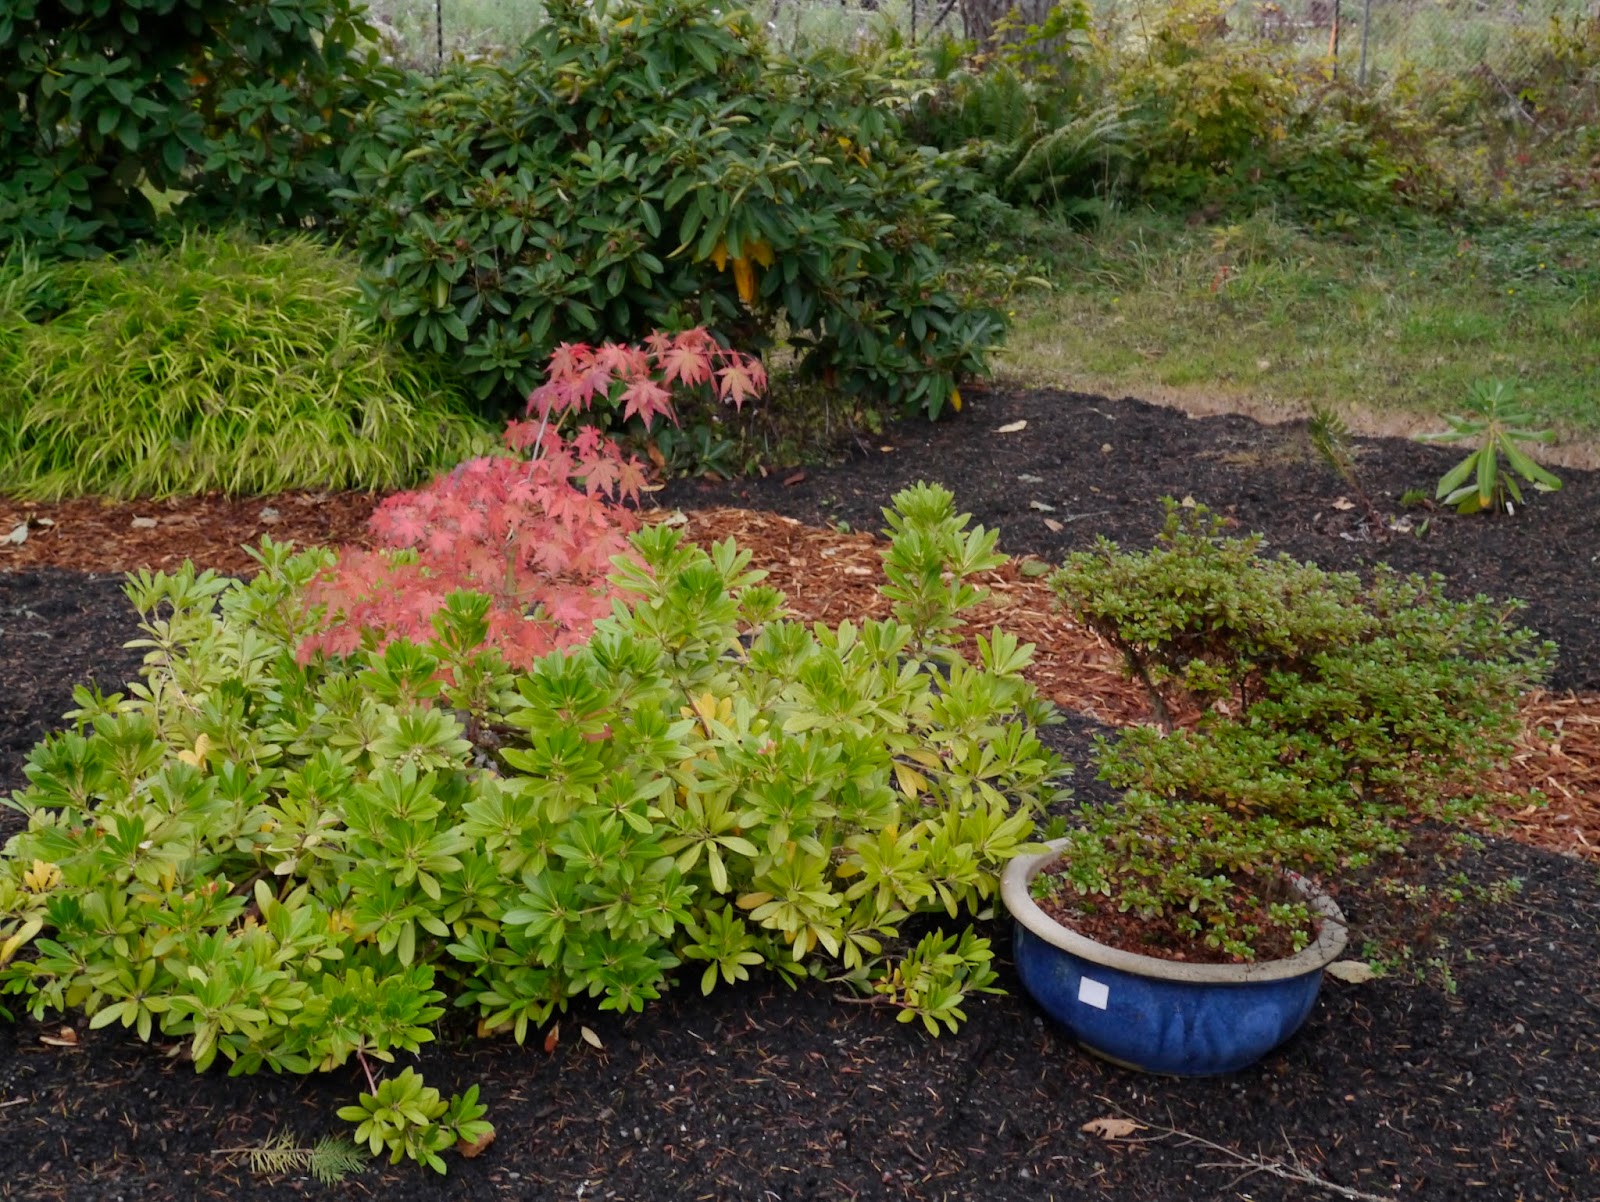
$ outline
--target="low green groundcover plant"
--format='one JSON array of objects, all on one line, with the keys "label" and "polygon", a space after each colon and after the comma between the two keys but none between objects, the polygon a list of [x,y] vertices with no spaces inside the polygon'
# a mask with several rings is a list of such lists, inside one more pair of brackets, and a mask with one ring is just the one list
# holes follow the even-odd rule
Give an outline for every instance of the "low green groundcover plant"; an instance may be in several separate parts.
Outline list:
[{"label": "low green groundcover plant", "polygon": [[783,601],[730,541],[703,551],[666,525],[638,531],[613,576],[619,599],[587,643],[554,651],[516,675],[488,639],[489,597],[457,591],[434,617],[432,640],[372,642],[348,655],[300,654],[322,619],[304,593],[333,555],[263,543],[260,572],[249,583],[185,569],[130,579],[127,592],[143,618],[146,670],[124,697],[77,689],[70,727],[32,751],[26,788],[10,802],[29,819],[0,862],[0,989],[36,1016],[81,1010],[92,1023],[183,1041],[198,1070],[328,1072],[355,1061],[367,1074],[360,1101],[344,1110],[367,1148],[443,1168],[442,1151],[489,1135],[474,1091],[447,1099],[392,1063],[430,1041],[449,1007],[468,1011],[482,1034],[526,1034],[580,998],[617,1011],[637,1010],[680,977],[707,991],[765,968],[793,980],[820,976],[861,989],[906,1020],[954,1030],[972,993],[994,990],[990,945],[967,927],[901,938],[911,915],[988,913],[1002,866],[1027,843],[1036,813],[1057,798],[1062,765],[1035,736],[1054,711],[1022,676],[1032,650],[997,629],[970,660],[956,648],[958,616],[983,595],[970,578],[998,564],[994,532],[971,528],[943,489],[920,486],[896,497],[884,567],[892,619],[809,627],[783,617]]},{"label": "low green groundcover plant", "polygon": [[1381,567],[1372,581],[1261,553],[1261,537],[1228,538],[1204,508],[1185,509],[1170,502],[1167,526],[1155,548],[1135,554],[1102,539],[1096,550],[1071,555],[1052,583],[1075,615],[1120,650],[1132,675],[1146,684],[1161,725],[1130,728],[1097,747],[1100,778],[1128,792],[1121,806],[1082,809],[1058,875],[1043,877],[1040,889],[1079,910],[1137,914],[1168,940],[1163,954],[1250,961],[1263,946],[1296,951],[1313,935],[1313,916],[1281,883],[1285,870],[1311,875],[1335,886],[1409,846],[1422,819],[1459,820],[1486,805],[1485,774],[1509,755],[1518,726],[1516,697],[1548,670],[1554,648],[1509,622],[1519,605],[1446,598],[1440,578],[1403,577]]},{"label": "low green groundcover plant", "polygon": [[300,488],[386,489],[405,486],[459,460],[490,437],[442,365],[408,354],[379,326],[357,314],[356,269],[342,257],[302,236],[264,244],[231,235],[195,235],[168,249],[145,249],[127,258],[41,265],[16,250],[0,266],[0,491],[41,501],[88,493],[131,498],[211,491],[245,494]]}]

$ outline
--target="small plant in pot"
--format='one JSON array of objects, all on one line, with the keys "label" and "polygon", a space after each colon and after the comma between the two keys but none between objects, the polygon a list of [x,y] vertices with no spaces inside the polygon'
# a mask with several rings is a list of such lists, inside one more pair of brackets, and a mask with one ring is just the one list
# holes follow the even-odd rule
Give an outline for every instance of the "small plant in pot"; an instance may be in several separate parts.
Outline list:
[{"label": "small plant in pot", "polygon": [[1324,969],[1346,946],[1346,922],[1332,896],[1361,880],[1367,898],[1385,897],[1419,830],[1459,821],[1489,802],[1474,783],[1509,754],[1517,728],[1516,697],[1547,671],[1554,649],[1509,622],[1518,606],[1444,597],[1440,581],[1379,570],[1371,581],[1262,553],[1260,537],[1226,538],[1216,517],[1169,503],[1168,524],[1153,550],[1129,554],[1103,538],[1094,551],[1072,555],[1051,582],[1077,618],[1113,644],[1148,691],[1158,725],[1129,728],[1096,748],[1099,777],[1125,793],[1118,806],[1081,806],[1071,830],[1044,853],[1011,862],[1002,893],[1017,922],[1017,964],[1026,986],[1083,1044],[1113,1060],[1150,1070],[1188,1075],[1235,1071],[1288,1038],[1310,1014]]}]

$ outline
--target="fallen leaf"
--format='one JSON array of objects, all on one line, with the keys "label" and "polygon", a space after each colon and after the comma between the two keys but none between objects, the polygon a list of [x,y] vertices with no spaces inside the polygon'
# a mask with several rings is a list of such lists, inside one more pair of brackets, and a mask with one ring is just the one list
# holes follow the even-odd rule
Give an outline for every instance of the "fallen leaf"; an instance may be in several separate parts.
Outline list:
[{"label": "fallen leaf", "polygon": [[1052,533],[1059,533],[1064,529],[1064,525],[1060,522],[1049,518],[1044,518],[1044,524]]},{"label": "fallen leaf", "polygon": [[802,470],[793,473],[783,479],[782,484],[786,487],[792,487],[804,482],[807,478],[807,473]]},{"label": "fallen leaf", "polygon": [[[1046,575],[1052,570],[1051,565],[1042,560],[1034,559],[1027,559],[1020,564],[1019,571],[1024,577],[1035,578]],[[1061,523],[1056,523],[1049,519],[1045,519],[1046,526],[1054,526],[1058,531]]]},{"label": "fallen leaf", "polygon": [[1023,473],[1016,477],[1019,482],[1034,484],[1044,482],[1044,477],[1027,473]]},{"label": "fallen leaf", "polygon": [[997,428],[996,432],[1004,434],[1019,432],[1025,429],[1028,424],[1026,420],[1019,420]]},{"label": "fallen leaf", "polygon": [[1083,1124],[1080,1130],[1099,1136],[1103,1139],[1110,1140],[1125,1138],[1135,1132],[1145,1129],[1144,1125],[1130,1119],[1106,1116],[1093,1119]]},{"label": "fallen leaf", "polygon": [[1265,358],[1257,359],[1257,369],[1264,372],[1269,370],[1272,366],[1272,360]]},{"label": "fallen leaf", "polygon": [[646,444],[646,452],[647,456],[657,469],[665,469],[667,461],[664,454],[654,442],[650,442]]},{"label": "fallen leaf", "polygon": [[266,506],[261,509],[258,516],[260,521],[267,524],[276,524],[280,519],[280,512],[277,508],[270,506]]},{"label": "fallen leaf", "polygon": [[603,1049],[603,1044],[598,1035],[590,1028],[586,1026],[580,1026],[580,1035],[582,1039],[596,1049]]},{"label": "fallen leaf", "polygon": [[1345,497],[1341,496],[1332,502],[1332,508],[1341,511],[1347,511],[1354,508],[1356,504]]},{"label": "fallen leaf", "polygon": [[1356,960],[1340,960],[1327,965],[1325,970],[1327,974],[1343,982],[1353,984],[1363,984],[1376,979],[1377,973],[1368,963]]},{"label": "fallen leaf", "polygon": [[1185,508],[1195,508],[1197,503],[1192,495],[1185,495],[1180,502],[1180,507]]},{"label": "fallen leaf", "polygon": [[134,517],[131,523],[131,527],[139,529],[147,529],[154,528],[158,525],[158,521],[154,518],[140,517]]},{"label": "fallen leaf", "polygon": [[1055,507],[1046,503],[1035,500],[1030,502],[1030,508],[1034,510],[1047,513],[1055,512]]},{"label": "fallen leaf", "polygon": [[463,1140],[458,1140],[456,1150],[465,1158],[469,1159],[476,1158],[494,1142],[496,1134],[492,1127],[476,1141],[470,1142]]},{"label": "fallen leaf", "polygon": [[1107,454],[1111,453],[1113,449],[1112,444],[1105,443],[1101,445],[1100,450],[1102,454]]},{"label": "fallen leaf", "polygon": [[879,449],[881,453],[891,453],[897,449],[891,445],[881,445]]},{"label": "fallen leaf", "polygon": [[676,511],[659,524],[670,527],[674,527],[687,525],[688,521],[687,515],[681,511]]},{"label": "fallen leaf", "polygon": [[560,1024],[556,1023],[551,1028],[544,1039],[543,1046],[547,1055],[553,1053],[559,1042],[560,1030]]},{"label": "fallen leaf", "polygon": [[40,1037],[40,1042],[48,1046],[71,1048],[77,1047],[79,1042],[76,1031],[70,1027],[62,1027],[56,1036],[45,1035]]},{"label": "fallen leaf", "polygon": [[6,537],[5,541],[15,545],[19,545],[26,541],[29,531],[29,524],[25,521],[16,525]]}]

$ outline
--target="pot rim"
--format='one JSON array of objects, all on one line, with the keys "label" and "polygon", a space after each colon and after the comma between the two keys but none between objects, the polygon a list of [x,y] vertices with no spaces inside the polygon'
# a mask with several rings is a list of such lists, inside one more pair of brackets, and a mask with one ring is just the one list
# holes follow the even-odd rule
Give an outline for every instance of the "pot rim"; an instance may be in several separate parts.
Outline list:
[{"label": "pot rim", "polygon": [[1319,971],[1342,954],[1348,939],[1346,920],[1334,900],[1297,874],[1286,874],[1314,912],[1323,920],[1317,939],[1292,957],[1241,964],[1202,964],[1169,960],[1104,945],[1051,918],[1034,902],[1029,888],[1035,876],[1055,863],[1070,840],[1063,838],[1046,843],[1047,852],[1015,857],[1007,864],[1001,879],[1001,897],[1015,920],[1037,937],[1070,954],[1108,968],[1142,976],[1181,982],[1237,985],[1282,980]]}]

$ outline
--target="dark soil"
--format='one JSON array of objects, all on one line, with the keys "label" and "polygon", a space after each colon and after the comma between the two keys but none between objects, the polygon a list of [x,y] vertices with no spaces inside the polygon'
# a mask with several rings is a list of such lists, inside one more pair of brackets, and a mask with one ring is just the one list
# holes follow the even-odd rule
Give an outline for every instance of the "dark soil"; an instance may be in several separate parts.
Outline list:
[{"label": "dark soil", "polygon": [[[642,1015],[620,1018],[579,1006],[563,1020],[555,1050],[473,1039],[469,1023],[449,1021],[419,1063],[430,1083],[448,1091],[479,1082],[499,1138],[479,1159],[453,1158],[446,1179],[410,1167],[373,1169],[331,1189],[303,1177],[261,1178],[220,1153],[287,1131],[306,1144],[343,1126],[332,1112],[360,1092],[357,1069],[307,1079],[203,1074],[118,1030],[89,1031],[85,1021],[0,1024],[0,1199],[386,1198],[665,1199],[1116,1199],[1121,1202],[1227,1199],[1286,1202],[1339,1197],[1597,1202],[1600,1189],[1600,881],[1592,864],[1494,839],[1459,865],[1477,883],[1521,877],[1522,893],[1463,919],[1444,954],[1456,990],[1395,978],[1354,986],[1330,980],[1305,1030],[1258,1067],[1226,1078],[1181,1081],[1137,1075],[1083,1055],[1018,991],[1003,924],[990,923],[1008,996],[975,1000],[961,1034],[934,1039],[820,983],[795,992],[767,980],[701,998],[694,974]],[[1056,557],[1101,533],[1144,545],[1160,524],[1159,495],[1194,496],[1294,555],[1345,568],[1386,560],[1406,569],[1444,571],[1454,589],[1526,596],[1529,622],[1562,643],[1560,686],[1600,689],[1595,556],[1600,552],[1600,477],[1569,471],[1566,490],[1507,520],[1432,515],[1429,533],[1372,540],[1358,513],[1332,504],[1346,489],[1302,448],[1298,431],[1063,394],[987,395],[951,424],[891,428],[864,456],[785,487],[780,479],[711,488],[679,484],[664,495],[679,504],[734,502],[874,530],[893,490],[920,477],[940,479],[986,524],[1000,524],[1005,549]],[[117,580],[43,568],[0,576],[0,791],[20,784],[20,755],[70,707],[72,684],[93,678],[109,688],[128,677],[139,656],[120,647],[134,629]],[[1408,443],[1363,442],[1364,483],[1382,509],[1440,475],[1449,457]],[[1095,724],[1072,715],[1050,737],[1081,765]],[[1081,1128],[1100,1117],[1129,1117],[1146,1125],[1129,1139],[1106,1140]],[[601,1049],[579,1039],[580,1024],[593,1028]],[[1079,796],[1102,790],[1080,773]],[[1020,419],[1024,432],[994,433]]]},{"label": "dark soil", "polygon": [[[1527,624],[1559,643],[1560,658],[1553,686],[1600,692],[1600,472],[1564,470],[1561,492],[1535,496],[1513,517],[1401,508],[1399,498],[1410,489],[1431,491],[1462,452],[1398,439],[1355,439],[1361,484],[1381,513],[1403,519],[1412,533],[1374,537],[1353,491],[1316,455],[1301,423],[1267,427],[1243,416],[1193,417],[1146,403],[1048,391],[996,391],[975,395],[956,421],[898,423],[878,438],[860,440],[855,456],[841,465],[729,483],[677,482],[655,498],[661,505],[731,504],[777,512],[811,523],[877,531],[883,527],[882,509],[896,491],[922,479],[942,483],[978,522],[1001,530],[1001,549],[1058,561],[1069,551],[1086,549],[1102,534],[1133,548],[1149,545],[1163,524],[1162,496],[1191,499],[1266,537],[1268,548],[1336,570],[1359,569],[1385,562],[1405,572],[1443,573],[1454,593],[1525,599]],[[998,433],[1019,420],[1028,423],[1021,431]]]}]

